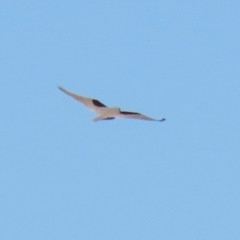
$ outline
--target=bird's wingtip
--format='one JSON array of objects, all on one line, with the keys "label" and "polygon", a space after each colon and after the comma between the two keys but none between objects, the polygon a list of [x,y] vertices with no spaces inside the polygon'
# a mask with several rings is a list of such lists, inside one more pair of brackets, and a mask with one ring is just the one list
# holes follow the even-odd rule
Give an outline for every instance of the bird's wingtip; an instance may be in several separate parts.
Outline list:
[{"label": "bird's wingtip", "polygon": [[64,91],[64,88],[60,86],[57,87],[62,91]]},{"label": "bird's wingtip", "polygon": [[167,119],[163,118],[157,121],[162,122],[166,120]]}]

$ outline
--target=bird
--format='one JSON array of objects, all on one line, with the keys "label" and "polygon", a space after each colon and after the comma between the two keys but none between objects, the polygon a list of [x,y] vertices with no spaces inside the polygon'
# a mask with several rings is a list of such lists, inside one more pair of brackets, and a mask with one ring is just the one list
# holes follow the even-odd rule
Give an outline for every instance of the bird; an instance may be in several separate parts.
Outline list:
[{"label": "bird", "polygon": [[122,119],[128,119],[145,120],[162,122],[165,121],[165,118],[159,119],[154,119],[142,114],[137,112],[123,111],[118,107],[108,107],[97,99],[90,98],[78,95],[69,91],[68,91],[62,87],[58,86],[59,89],[66,94],[81,103],[86,107],[98,114],[98,116],[91,120],[95,122],[102,120],[112,120],[117,118]]}]

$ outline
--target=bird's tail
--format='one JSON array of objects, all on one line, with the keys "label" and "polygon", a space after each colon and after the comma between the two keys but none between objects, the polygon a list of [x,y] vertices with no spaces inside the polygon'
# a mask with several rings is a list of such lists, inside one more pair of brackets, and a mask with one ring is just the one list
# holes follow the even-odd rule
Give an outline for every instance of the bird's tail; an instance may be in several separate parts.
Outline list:
[{"label": "bird's tail", "polygon": [[99,116],[91,120],[94,122],[100,121],[101,120],[105,118],[101,116]]}]

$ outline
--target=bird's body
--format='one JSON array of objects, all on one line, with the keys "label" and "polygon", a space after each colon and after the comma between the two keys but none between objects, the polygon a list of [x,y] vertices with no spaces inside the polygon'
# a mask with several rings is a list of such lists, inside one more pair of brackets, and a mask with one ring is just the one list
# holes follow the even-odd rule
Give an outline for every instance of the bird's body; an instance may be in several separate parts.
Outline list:
[{"label": "bird's body", "polygon": [[137,119],[143,120],[160,121],[164,121],[165,119],[166,118],[159,119],[161,120],[154,119],[136,112],[121,111],[121,109],[117,107],[108,107],[99,101],[95,99],[90,98],[78,95],[68,91],[61,87],[59,87],[59,89],[68,95],[81,103],[91,110],[97,113],[99,116],[93,119],[94,122],[101,120],[111,120],[117,118]]}]

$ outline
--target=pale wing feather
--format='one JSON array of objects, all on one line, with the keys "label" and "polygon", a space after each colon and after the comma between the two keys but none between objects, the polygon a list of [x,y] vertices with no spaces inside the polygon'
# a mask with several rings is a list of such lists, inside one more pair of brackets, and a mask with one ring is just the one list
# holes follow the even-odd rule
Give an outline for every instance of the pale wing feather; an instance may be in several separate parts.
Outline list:
[{"label": "pale wing feather", "polygon": [[123,118],[133,119],[142,120],[156,121],[156,120],[144,115],[140,114],[136,115],[138,114],[134,115],[124,115]]},{"label": "pale wing feather", "polygon": [[68,91],[65,89],[61,87],[59,87],[59,89],[69,96],[73,98],[81,103],[91,110],[97,113],[99,113],[101,109],[101,108],[106,107],[106,106],[99,101],[95,99],[89,98],[82,96],[76,94]]}]

